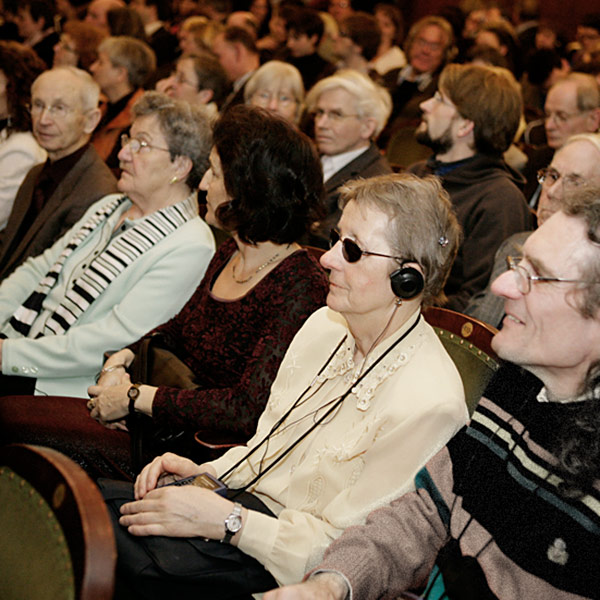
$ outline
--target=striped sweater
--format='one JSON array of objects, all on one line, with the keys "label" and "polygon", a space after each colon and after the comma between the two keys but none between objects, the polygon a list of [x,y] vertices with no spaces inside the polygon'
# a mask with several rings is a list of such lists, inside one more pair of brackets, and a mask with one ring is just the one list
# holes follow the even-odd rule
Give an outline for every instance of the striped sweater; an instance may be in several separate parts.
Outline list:
[{"label": "striped sweater", "polygon": [[[536,397],[542,385],[535,377],[512,365],[506,365],[497,374],[480,403],[469,426],[462,429],[444,449],[435,456],[417,476],[417,491],[403,496],[387,507],[371,513],[365,526],[352,528],[330,547],[320,568],[342,572],[351,583],[353,599],[396,597],[403,591],[419,588],[428,600],[467,598],[566,600],[581,598],[600,598],[600,481],[588,495],[573,499],[562,497],[557,487],[561,480],[556,471],[556,460],[548,450],[562,421],[571,417],[572,405],[537,402]],[[447,557],[443,575],[439,570],[448,554],[448,533],[459,542],[462,557],[451,569]],[[476,574],[472,571],[474,560],[465,557],[476,557],[475,567],[489,591],[476,590]],[[464,596],[450,595],[452,579],[457,576],[459,589],[470,592]],[[465,579],[460,583],[461,572]]]}]

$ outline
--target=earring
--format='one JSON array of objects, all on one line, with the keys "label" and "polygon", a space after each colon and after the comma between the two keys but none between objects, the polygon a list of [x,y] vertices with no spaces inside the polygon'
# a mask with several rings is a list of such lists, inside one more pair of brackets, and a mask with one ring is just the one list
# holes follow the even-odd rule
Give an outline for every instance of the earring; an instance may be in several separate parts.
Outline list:
[{"label": "earring", "polygon": [[398,307],[402,306],[403,302],[402,298],[397,297],[395,301],[396,306]]},{"label": "earring", "polygon": [[178,178],[177,176],[173,176],[169,183],[171,184],[169,185],[171,185],[175,184],[178,180]]}]

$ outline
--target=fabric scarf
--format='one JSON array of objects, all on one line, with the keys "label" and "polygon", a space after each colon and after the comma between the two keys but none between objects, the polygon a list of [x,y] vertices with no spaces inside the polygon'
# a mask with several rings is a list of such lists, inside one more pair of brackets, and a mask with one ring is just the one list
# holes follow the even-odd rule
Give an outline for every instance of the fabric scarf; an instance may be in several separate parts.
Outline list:
[{"label": "fabric scarf", "polygon": [[[64,334],[119,275],[138,258],[183,224],[198,215],[196,195],[192,193],[188,198],[177,204],[162,209],[153,213],[120,235],[113,237],[105,248],[73,283],[55,312],[48,319],[43,330],[37,337]],[[128,197],[119,196],[97,210],[72,238],[54,264],[32,293],[15,312],[10,320],[11,326],[25,337],[29,335],[32,326],[42,309],[44,300],[57,282],[66,260],[74,251],[95,229],[106,221]]]}]

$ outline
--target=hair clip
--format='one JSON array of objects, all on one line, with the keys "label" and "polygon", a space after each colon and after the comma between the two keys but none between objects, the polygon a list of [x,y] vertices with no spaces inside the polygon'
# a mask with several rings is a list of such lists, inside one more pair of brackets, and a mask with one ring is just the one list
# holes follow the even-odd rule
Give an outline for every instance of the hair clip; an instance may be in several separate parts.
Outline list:
[{"label": "hair clip", "polygon": [[448,245],[449,241],[447,237],[443,235],[439,237],[438,242],[440,246],[445,247]]}]

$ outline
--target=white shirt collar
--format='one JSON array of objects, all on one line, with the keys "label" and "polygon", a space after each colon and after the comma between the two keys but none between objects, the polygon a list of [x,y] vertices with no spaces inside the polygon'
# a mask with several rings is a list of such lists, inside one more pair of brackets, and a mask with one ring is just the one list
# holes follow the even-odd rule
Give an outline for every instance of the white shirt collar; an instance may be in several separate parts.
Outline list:
[{"label": "white shirt collar", "polygon": [[337,155],[330,156],[322,155],[321,160],[323,171],[323,178],[324,182],[328,181],[332,176],[368,149],[369,145],[355,150],[348,151]]}]

